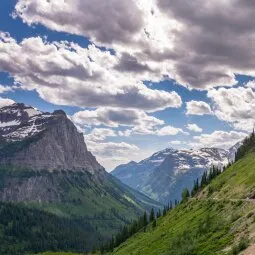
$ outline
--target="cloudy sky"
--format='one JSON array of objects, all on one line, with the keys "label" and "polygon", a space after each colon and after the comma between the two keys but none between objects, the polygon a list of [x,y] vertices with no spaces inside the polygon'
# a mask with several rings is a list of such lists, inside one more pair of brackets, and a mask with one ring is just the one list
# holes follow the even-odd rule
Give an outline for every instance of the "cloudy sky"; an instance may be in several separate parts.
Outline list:
[{"label": "cloudy sky", "polygon": [[156,151],[167,147],[184,148],[193,148],[209,146],[227,148],[244,137],[254,127],[255,105],[255,28],[254,22],[255,10],[255,0],[192,0],[65,0],[0,0],[0,106],[17,102],[23,102],[45,111],[64,109],[85,137],[86,144],[108,171],[117,165],[132,160],[141,160]]}]

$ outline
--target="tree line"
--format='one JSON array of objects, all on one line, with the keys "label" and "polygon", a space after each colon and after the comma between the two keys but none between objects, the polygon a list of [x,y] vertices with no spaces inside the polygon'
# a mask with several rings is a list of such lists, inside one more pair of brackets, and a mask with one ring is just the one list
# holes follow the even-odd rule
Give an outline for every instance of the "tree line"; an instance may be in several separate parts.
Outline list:
[{"label": "tree line", "polygon": [[157,219],[166,215],[168,211],[170,211],[173,207],[173,206],[171,202],[167,205],[163,207],[162,213],[160,209],[156,212],[155,212],[154,208],[152,208],[149,214],[145,211],[142,216],[141,215],[138,219],[131,221],[133,222],[129,225],[124,226],[120,232],[111,238],[111,240],[102,245],[100,249],[101,254],[103,254],[107,252],[111,252],[122,243],[126,241],[129,238],[140,231],[146,232],[148,225],[150,225],[150,223],[153,228],[155,228],[157,224]]}]

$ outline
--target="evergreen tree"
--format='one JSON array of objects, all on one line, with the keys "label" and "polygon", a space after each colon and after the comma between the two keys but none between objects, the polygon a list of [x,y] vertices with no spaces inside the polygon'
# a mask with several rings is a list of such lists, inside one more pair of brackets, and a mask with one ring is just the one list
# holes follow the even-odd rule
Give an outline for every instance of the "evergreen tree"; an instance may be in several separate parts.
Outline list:
[{"label": "evergreen tree", "polygon": [[150,214],[149,221],[152,222],[155,220],[155,215],[154,210],[152,207]]},{"label": "evergreen tree", "polygon": [[184,188],[182,192],[182,202],[183,202],[187,201],[190,196],[189,190],[186,188]]},{"label": "evergreen tree", "polygon": [[143,227],[146,227],[148,224],[148,219],[147,214],[148,213],[144,212],[143,221]]},{"label": "evergreen tree", "polygon": [[165,216],[167,211],[166,208],[167,207],[164,207],[163,212],[163,216]]}]

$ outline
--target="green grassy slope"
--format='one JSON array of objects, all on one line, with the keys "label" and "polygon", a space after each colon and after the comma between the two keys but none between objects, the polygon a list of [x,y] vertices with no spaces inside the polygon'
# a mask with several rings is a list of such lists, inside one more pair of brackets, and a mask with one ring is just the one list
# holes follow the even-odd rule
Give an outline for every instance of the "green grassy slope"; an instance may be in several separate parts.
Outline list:
[{"label": "green grassy slope", "polygon": [[255,203],[252,199],[244,200],[248,197],[253,198],[255,183],[255,153],[250,153],[236,163],[219,176],[195,198],[190,199],[187,203],[183,203],[168,213],[165,217],[161,217],[157,222],[157,226],[153,229],[150,225],[146,231],[138,233],[114,250],[112,254],[121,255],[203,255],[228,254],[238,254],[238,247],[234,247],[240,242],[241,243],[245,239],[250,239],[250,243],[254,242],[253,238],[255,231]]},{"label": "green grassy slope", "polygon": [[212,197],[218,199],[222,198],[235,199],[255,198],[255,153],[248,153],[245,157],[241,159],[221,174],[219,178],[215,179],[207,188],[207,189],[204,191],[208,193],[208,189],[210,189],[210,192],[214,192],[211,195]]}]

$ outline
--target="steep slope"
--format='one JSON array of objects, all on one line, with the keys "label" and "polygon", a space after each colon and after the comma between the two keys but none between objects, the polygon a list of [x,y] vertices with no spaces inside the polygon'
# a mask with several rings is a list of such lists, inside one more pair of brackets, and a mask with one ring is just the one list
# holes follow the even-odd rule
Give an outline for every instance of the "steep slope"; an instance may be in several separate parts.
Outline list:
[{"label": "steep slope", "polygon": [[208,169],[213,165],[221,167],[228,164],[229,151],[220,149],[210,148],[205,148],[197,150],[178,150],[169,148],[154,154],[149,158],[138,163],[131,163],[117,167],[112,173],[116,177],[128,185],[165,204],[171,200],[174,201],[175,199],[179,200],[181,196],[181,192],[184,187],[191,189],[195,179],[200,179],[204,171]]},{"label": "steep slope", "polygon": [[[128,222],[133,218],[152,207],[159,208],[159,204],[122,184],[112,176],[107,173],[92,154],[88,151],[82,134],[78,133],[76,128],[63,111],[56,111],[52,114],[44,113],[23,104],[14,104],[0,109],[0,132],[1,136],[0,151],[0,201],[21,203],[28,208],[37,208],[70,220],[78,220],[89,227],[86,233],[90,235],[90,242],[86,245],[87,250],[114,234],[123,224]],[[71,249],[76,250],[78,246],[65,247],[67,250]],[[60,231],[55,226],[50,231]],[[25,251],[20,248],[19,254]],[[48,248],[45,246],[42,250]]]},{"label": "steep slope", "polygon": [[154,255],[160,254],[165,255],[182,255],[186,254],[203,255],[205,254],[210,255],[220,254],[229,255],[238,254],[241,250],[245,249],[248,243],[251,245],[255,243],[255,204],[253,199],[255,178],[255,152],[250,152],[245,156],[226,170],[215,179],[196,196],[181,204],[169,212],[164,217],[160,217],[157,221],[156,227],[149,226],[146,232],[139,232],[117,248],[116,248],[112,254],[121,255],[126,255],[130,254],[135,255],[141,254]]}]

